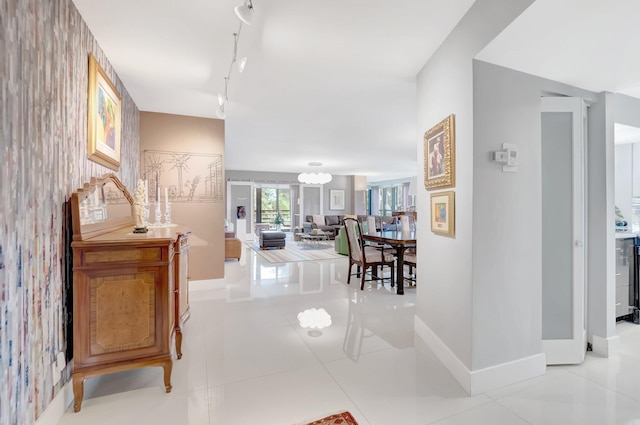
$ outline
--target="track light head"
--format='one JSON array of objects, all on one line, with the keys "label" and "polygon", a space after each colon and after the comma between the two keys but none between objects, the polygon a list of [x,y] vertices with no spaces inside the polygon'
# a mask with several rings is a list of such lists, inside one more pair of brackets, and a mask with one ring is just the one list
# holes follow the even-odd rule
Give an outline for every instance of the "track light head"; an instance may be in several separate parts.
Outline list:
[{"label": "track light head", "polygon": [[247,57],[242,57],[238,62],[238,69],[241,74],[244,70],[246,66],[247,62]]},{"label": "track light head", "polygon": [[254,15],[254,11],[253,6],[251,0],[249,0],[242,6],[235,6],[234,10],[238,18],[244,23],[251,26]]}]

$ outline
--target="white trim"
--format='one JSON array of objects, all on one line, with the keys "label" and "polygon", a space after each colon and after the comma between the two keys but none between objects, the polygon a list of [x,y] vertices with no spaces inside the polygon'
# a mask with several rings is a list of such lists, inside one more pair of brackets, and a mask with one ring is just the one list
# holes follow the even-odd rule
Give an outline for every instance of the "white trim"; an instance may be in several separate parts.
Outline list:
[{"label": "white trim", "polygon": [[541,353],[524,358],[474,371],[470,371],[464,364],[437,336],[416,314],[414,321],[414,328],[416,333],[427,345],[468,394],[472,396],[538,376],[545,374],[546,370],[545,354]]},{"label": "white trim", "polygon": [[61,420],[66,410],[73,402],[73,397],[72,382],[70,379],[61,389],[44,411],[38,418],[35,423],[37,425],[57,425]]},{"label": "white trim", "polygon": [[414,324],[414,329],[417,335],[423,340],[445,367],[454,377],[467,393],[470,393],[471,387],[471,378],[469,369],[464,364],[438,337],[417,315],[415,315]]},{"label": "white trim", "polygon": [[524,381],[546,373],[546,362],[544,353],[540,353],[535,355],[492,366],[477,370],[471,372],[471,395],[476,395],[502,387]]},{"label": "white trim", "polygon": [[607,338],[600,337],[594,334],[592,338],[593,339],[592,346],[593,353],[600,355],[604,357],[609,357],[618,353],[619,351],[620,337],[617,335]]}]

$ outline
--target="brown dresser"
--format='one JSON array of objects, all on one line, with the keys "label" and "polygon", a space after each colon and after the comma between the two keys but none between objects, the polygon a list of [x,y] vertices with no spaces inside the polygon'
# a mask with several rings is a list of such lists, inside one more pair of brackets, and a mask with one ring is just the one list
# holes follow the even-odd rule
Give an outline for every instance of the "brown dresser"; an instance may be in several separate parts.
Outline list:
[{"label": "brown dresser", "polygon": [[148,233],[135,234],[131,210],[132,199],[127,190],[113,174],[94,180],[72,195],[71,204],[74,236],[72,244],[73,254],[73,298],[74,368],[72,373],[74,396],[74,411],[80,411],[83,395],[84,379],[94,376],[147,366],[161,366],[164,371],[164,385],[167,392],[171,391],[171,378],[174,337],[176,358],[181,358],[182,326],[189,316],[188,291],[188,229],[180,226],[160,228],[150,228]]}]

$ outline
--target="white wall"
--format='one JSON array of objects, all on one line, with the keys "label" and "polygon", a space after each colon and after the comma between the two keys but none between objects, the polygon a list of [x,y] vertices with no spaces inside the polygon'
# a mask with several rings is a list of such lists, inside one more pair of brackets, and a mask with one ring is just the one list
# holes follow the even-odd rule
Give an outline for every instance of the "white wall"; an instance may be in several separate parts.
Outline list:
[{"label": "white wall", "polygon": [[[493,0],[478,0],[418,75],[418,158],[424,158],[423,133],[453,112],[456,116],[456,136],[455,239],[437,236],[430,232],[427,218],[417,231],[420,244],[418,252],[419,270],[416,309],[417,314],[416,329],[424,329],[423,334],[430,336],[429,344],[466,389],[472,393],[470,371],[477,368],[476,363],[482,365],[499,362],[503,359],[517,357],[512,353],[505,353],[498,347],[493,348],[499,355],[493,360],[480,356],[481,362],[474,361],[476,345],[494,346],[493,340],[500,330],[511,326],[507,323],[485,334],[488,323],[476,322],[475,303],[496,295],[477,293],[491,288],[475,287],[472,254],[476,229],[473,225],[474,219],[475,162],[474,151],[473,57],[513,19],[531,4],[532,0],[522,0],[506,3]],[[422,186],[417,193],[418,216],[428,218],[430,195]],[[418,176],[424,176],[424,163],[419,161]],[[517,326],[508,330],[508,338],[521,327]],[[517,294],[505,294],[506,299]]]},{"label": "white wall", "polygon": [[[589,305],[588,338],[610,339],[615,336],[615,324],[609,311],[614,302],[613,292],[607,282],[613,275],[611,236],[609,196],[613,202],[612,122],[610,97],[480,62],[472,70],[471,62],[476,50],[530,3],[521,1],[497,12],[495,1],[477,2],[418,76],[418,131],[422,133],[452,112],[456,114],[456,238],[450,239],[433,235],[426,226],[419,227],[420,246],[416,328],[462,385],[473,394],[478,388],[518,381],[544,372],[541,338],[541,215],[540,95],[580,96],[591,103],[588,150],[588,283]],[[518,144],[520,152],[518,173],[508,176],[489,160],[489,153],[505,142]],[[418,193],[418,214],[428,218],[429,193],[422,189]],[[421,139],[418,144],[418,158],[424,158]],[[481,380],[483,376],[497,379],[500,370],[505,372],[500,379]]]},{"label": "white wall", "polygon": [[[628,228],[631,229],[632,211],[633,184],[634,162],[634,143],[615,145],[615,204],[621,211],[623,215],[628,222]],[[635,151],[640,151],[640,149],[635,149]]]},{"label": "white wall", "polygon": [[594,352],[605,356],[610,354],[610,347],[615,338],[615,241],[613,221],[614,217],[614,125],[613,117],[614,97],[611,93],[600,93],[589,109],[589,121],[587,151],[587,183],[588,187],[587,202],[587,322],[588,340],[593,343]]},{"label": "white wall", "polygon": [[[474,102],[473,227],[473,313],[474,333],[473,368],[477,369],[508,362],[541,353],[541,253],[541,125],[540,98],[541,88],[534,77],[476,60],[474,68]],[[490,161],[490,151],[502,150],[502,143],[515,143],[520,151],[517,173],[504,173],[500,164]]]}]

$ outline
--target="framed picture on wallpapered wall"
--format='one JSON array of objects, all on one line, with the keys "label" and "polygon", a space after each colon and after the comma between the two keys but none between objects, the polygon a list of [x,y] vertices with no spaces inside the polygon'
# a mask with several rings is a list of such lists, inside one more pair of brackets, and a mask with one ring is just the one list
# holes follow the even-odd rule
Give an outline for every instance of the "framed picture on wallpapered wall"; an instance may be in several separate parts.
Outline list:
[{"label": "framed picture on wallpapered wall", "polygon": [[455,115],[451,114],[446,118],[426,132],[424,136],[424,182],[426,190],[455,186]]},{"label": "framed picture on wallpapered wall", "polygon": [[436,234],[453,237],[455,236],[455,195],[454,191],[447,191],[443,192],[431,193],[431,231]]},{"label": "framed picture on wallpapered wall", "polygon": [[107,167],[117,171],[120,165],[121,160],[121,96],[93,55],[89,54],[88,96],[88,158]]}]

